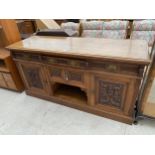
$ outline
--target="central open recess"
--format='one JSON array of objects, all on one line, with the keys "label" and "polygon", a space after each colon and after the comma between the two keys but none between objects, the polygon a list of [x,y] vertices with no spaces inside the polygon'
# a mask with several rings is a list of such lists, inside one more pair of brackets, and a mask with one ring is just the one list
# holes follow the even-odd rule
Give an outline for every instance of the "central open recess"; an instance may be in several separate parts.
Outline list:
[{"label": "central open recess", "polygon": [[64,84],[59,83],[55,83],[53,86],[53,93],[55,97],[59,97],[60,98],[69,101],[67,102],[75,103],[73,102],[85,104],[87,103],[87,96],[86,92],[84,92],[81,88],[74,86],[72,86]]}]

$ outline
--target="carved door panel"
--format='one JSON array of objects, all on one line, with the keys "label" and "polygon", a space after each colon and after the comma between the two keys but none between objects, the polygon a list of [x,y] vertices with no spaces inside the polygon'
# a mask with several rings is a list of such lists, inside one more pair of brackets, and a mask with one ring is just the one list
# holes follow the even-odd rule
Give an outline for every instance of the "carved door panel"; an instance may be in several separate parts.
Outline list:
[{"label": "carved door panel", "polygon": [[134,94],[137,89],[136,86],[134,91],[134,86],[136,81],[134,79],[130,79],[130,78],[112,75],[97,75],[97,73],[94,77],[94,81],[93,85],[95,94],[94,99],[95,105],[99,107],[110,111],[122,113],[126,113],[127,115],[131,115],[133,112],[135,102],[135,98]]},{"label": "carved door panel", "polygon": [[45,72],[44,69],[41,65],[29,63],[30,64],[23,63],[19,63],[18,66],[20,72],[24,82],[26,86],[28,91],[30,91],[34,93],[45,95],[47,95],[47,88],[48,86],[47,87],[47,83],[48,85],[47,80],[45,76]]}]

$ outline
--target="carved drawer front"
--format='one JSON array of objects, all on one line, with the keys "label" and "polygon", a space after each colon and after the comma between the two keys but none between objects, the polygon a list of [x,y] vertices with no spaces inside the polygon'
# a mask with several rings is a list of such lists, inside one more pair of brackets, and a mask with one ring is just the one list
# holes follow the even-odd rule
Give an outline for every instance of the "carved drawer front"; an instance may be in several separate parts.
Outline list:
[{"label": "carved drawer front", "polygon": [[66,58],[56,57],[42,56],[42,60],[46,63],[50,64],[59,65],[67,66],[74,67],[85,67],[83,68],[88,67],[88,62],[83,60],[76,59],[72,59]]},{"label": "carved drawer front", "polygon": [[66,70],[64,70],[64,78],[66,82],[74,84],[78,86],[84,86],[85,84],[86,78],[86,74],[85,76],[84,72],[80,71]]},{"label": "carved drawer front", "polygon": [[84,82],[84,79],[82,78],[84,78],[82,73],[78,72],[70,71],[65,71],[65,79],[67,80],[80,82]]},{"label": "carved drawer front", "polygon": [[29,91],[32,91],[36,93],[41,93],[46,94],[47,91],[46,88],[47,81],[45,77],[44,76],[45,74],[42,66],[41,65],[31,64],[32,63],[28,64],[23,63],[19,65],[19,68],[22,75],[22,77],[26,86]]},{"label": "carved drawer front", "polygon": [[52,81],[53,80],[59,82],[60,81],[61,83],[64,79],[63,78],[63,69],[58,67],[49,67],[48,71],[49,70],[50,77]]},{"label": "carved drawer front", "polygon": [[95,80],[96,98],[95,96],[96,100],[95,98],[97,104],[100,105],[106,106],[113,107],[120,109],[122,109],[125,101],[125,99],[127,88],[127,83],[115,80],[115,79],[113,80],[105,79],[102,77],[96,77]]},{"label": "carved drawer front", "polygon": [[135,76],[139,75],[139,67],[138,65],[128,64],[115,63],[111,62],[110,63],[105,61],[106,62],[100,62],[92,61],[89,65],[92,69],[96,70],[100,70],[113,73],[118,73],[132,75],[137,75]]},{"label": "carved drawer front", "polygon": [[25,53],[21,52],[23,53],[18,52],[14,52],[13,54],[13,58],[21,60],[32,61],[40,62],[41,60],[41,56],[38,54],[34,54],[30,53],[32,54],[28,53]]},{"label": "carved drawer front", "polygon": [[79,86],[84,87],[86,79],[86,74],[82,71],[75,69],[67,69],[63,67],[59,67],[51,66],[47,69],[49,70],[50,79],[53,81],[59,82],[67,84],[75,85]]}]

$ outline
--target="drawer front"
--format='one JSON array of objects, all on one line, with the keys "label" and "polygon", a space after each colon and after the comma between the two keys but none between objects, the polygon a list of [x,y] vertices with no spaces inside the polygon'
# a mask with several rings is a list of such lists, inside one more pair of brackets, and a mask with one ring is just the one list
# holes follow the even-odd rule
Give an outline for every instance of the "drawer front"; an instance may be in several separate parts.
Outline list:
[{"label": "drawer front", "polygon": [[5,87],[6,89],[7,86],[2,73],[0,73],[0,87]]},{"label": "drawer front", "polygon": [[50,64],[56,65],[60,65],[74,67],[81,67],[85,68],[89,66],[87,61],[83,60],[71,59],[64,58],[54,57],[43,56],[42,58],[43,62]]},{"label": "drawer front", "polygon": [[41,62],[41,56],[38,54],[33,54],[25,53],[21,52],[23,53],[15,52],[13,54],[13,58],[17,59],[22,60],[30,61]]},{"label": "drawer front", "polygon": [[13,80],[11,75],[6,73],[3,73],[3,78],[4,76],[5,81],[7,84],[8,88],[12,89],[16,89],[16,86]]},{"label": "drawer front", "polygon": [[138,65],[126,64],[125,65],[120,63],[115,63],[111,62],[111,63],[104,61],[106,62],[94,62],[92,61],[89,65],[90,68],[94,70],[100,70],[113,73],[117,73],[126,74],[130,75],[139,76],[139,67]]},{"label": "drawer front", "polygon": [[61,57],[49,56],[41,55],[39,54],[19,52],[13,52],[13,58],[19,60],[31,61],[36,62],[42,62],[46,64],[55,65],[64,67],[68,67],[85,69],[103,71],[115,73],[118,73],[136,76],[141,76],[141,74],[140,69],[138,65],[130,64],[126,64],[110,62],[106,61],[102,62],[91,60],[76,59],[70,58]]},{"label": "drawer front", "polygon": [[65,77],[64,75],[66,81],[72,82],[76,82],[80,84],[84,84],[84,73],[82,72],[77,71],[73,71],[65,70],[64,73]]},{"label": "drawer front", "polygon": [[59,81],[57,82],[61,81],[60,82],[64,81],[63,74],[63,69],[58,67],[49,67],[48,70],[49,70],[50,78],[55,81]]},{"label": "drawer front", "polygon": [[74,69],[73,71],[73,69],[69,69],[58,67],[49,67],[48,69],[51,81],[60,82],[65,84],[69,84],[74,85],[81,87],[85,87],[86,83],[86,73],[85,73],[82,71]]}]

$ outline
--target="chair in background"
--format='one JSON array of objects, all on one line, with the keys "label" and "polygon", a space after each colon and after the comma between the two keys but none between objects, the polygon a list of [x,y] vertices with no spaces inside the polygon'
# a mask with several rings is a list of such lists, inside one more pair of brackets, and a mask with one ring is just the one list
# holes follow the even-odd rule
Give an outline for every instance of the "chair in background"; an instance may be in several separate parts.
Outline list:
[{"label": "chair in background", "polygon": [[79,36],[80,28],[80,24],[78,23],[70,22],[66,22],[68,23],[63,23],[61,24],[61,28],[64,30],[71,30],[75,32],[76,33],[75,36]]},{"label": "chair in background", "polygon": [[102,37],[102,35],[103,21],[83,21],[85,22],[81,22],[82,33],[81,36],[84,37],[94,37],[97,38],[95,37],[100,38]]},{"label": "chair in background", "polygon": [[80,36],[85,37],[96,37],[100,38],[117,39],[126,39],[127,33],[127,31],[129,23],[128,21],[114,20],[110,21],[93,21],[83,22],[81,23],[82,29],[82,35]]},{"label": "chair in background", "polygon": [[103,38],[114,39],[126,39],[127,35],[128,25],[129,27],[129,21],[115,20],[111,20],[113,21],[109,21],[103,22],[103,29],[102,36]]},{"label": "chair in background", "polygon": [[135,20],[133,23],[132,30],[130,38],[132,39],[136,39],[145,40],[148,42],[149,48],[149,54],[150,54],[152,47],[153,44],[155,40],[155,20]]}]

